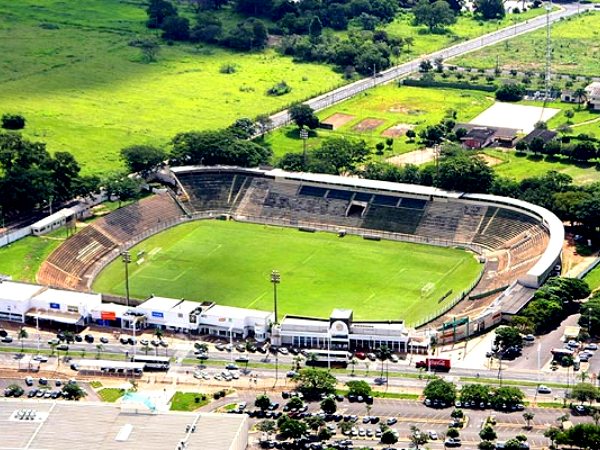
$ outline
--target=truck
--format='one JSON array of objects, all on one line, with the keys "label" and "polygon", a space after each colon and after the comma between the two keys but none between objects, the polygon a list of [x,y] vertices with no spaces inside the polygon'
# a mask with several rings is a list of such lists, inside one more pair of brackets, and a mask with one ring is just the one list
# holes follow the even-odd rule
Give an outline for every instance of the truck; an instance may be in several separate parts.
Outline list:
[{"label": "truck", "polygon": [[451,360],[446,358],[427,358],[424,360],[416,362],[416,368],[423,368],[428,370],[439,371],[449,371],[451,367]]}]

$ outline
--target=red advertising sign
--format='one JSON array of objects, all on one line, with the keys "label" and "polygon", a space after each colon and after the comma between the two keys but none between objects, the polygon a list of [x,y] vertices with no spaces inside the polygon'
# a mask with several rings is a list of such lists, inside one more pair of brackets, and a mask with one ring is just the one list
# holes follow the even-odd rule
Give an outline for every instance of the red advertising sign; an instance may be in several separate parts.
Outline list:
[{"label": "red advertising sign", "polygon": [[106,311],[102,311],[101,314],[101,320],[107,320],[112,321],[116,320],[116,316],[115,312]]}]

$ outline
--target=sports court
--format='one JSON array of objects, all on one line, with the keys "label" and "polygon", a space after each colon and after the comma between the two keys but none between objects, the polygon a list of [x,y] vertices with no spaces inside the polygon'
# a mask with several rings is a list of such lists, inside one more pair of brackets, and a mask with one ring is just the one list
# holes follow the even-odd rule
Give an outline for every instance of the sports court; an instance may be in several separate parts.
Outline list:
[{"label": "sports court", "polygon": [[535,128],[535,124],[540,121],[547,121],[561,110],[554,108],[546,108],[534,106],[514,104],[510,103],[497,102],[469,122],[472,124],[493,127],[510,128],[519,130],[526,135]]}]

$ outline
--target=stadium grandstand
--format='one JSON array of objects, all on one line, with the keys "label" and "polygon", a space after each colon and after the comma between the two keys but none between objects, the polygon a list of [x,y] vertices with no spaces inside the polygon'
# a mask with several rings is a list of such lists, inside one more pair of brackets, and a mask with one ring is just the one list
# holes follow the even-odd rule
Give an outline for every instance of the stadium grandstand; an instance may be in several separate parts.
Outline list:
[{"label": "stadium grandstand", "polygon": [[560,261],[564,231],[562,224],[554,214],[540,207],[518,200],[496,196],[444,191],[433,187],[394,183],[329,175],[228,167],[206,167],[188,166],[172,168],[166,175],[172,182],[174,192],[154,196],[120,209],[98,220],[68,240],[51,254],[38,273],[38,282],[61,287],[88,289],[94,277],[106,263],[118,256],[120,251],[130,247],[150,235],[187,220],[221,217],[250,222],[354,234],[378,238],[466,248],[478,254],[486,263],[483,277],[472,293],[472,297],[480,300],[457,305],[458,311],[468,314],[482,311],[508,287],[515,294],[505,301],[511,313],[523,307],[536,289],[547,279]]}]

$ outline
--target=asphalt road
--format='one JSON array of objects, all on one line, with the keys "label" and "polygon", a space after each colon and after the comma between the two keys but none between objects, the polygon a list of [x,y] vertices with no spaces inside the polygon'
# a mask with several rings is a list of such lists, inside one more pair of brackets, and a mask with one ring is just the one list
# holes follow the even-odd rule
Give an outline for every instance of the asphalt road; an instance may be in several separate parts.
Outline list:
[{"label": "asphalt road", "polygon": [[[523,22],[513,25],[482,36],[427,55],[422,56],[406,63],[394,67],[379,73],[374,77],[363,79],[303,102],[315,110],[323,109],[350,98],[367,89],[390,82],[418,70],[420,62],[427,59],[433,60],[439,57],[445,60],[468,53],[513,37],[522,34],[530,32],[545,26],[547,21],[546,14]],[[561,10],[551,13],[550,18],[551,23],[579,13],[588,9],[593,9],[594,5],[563,4]],[[272,123],[271,129],[278,128],[290,122],[289,110],[285,110],[270,116]]]}]

